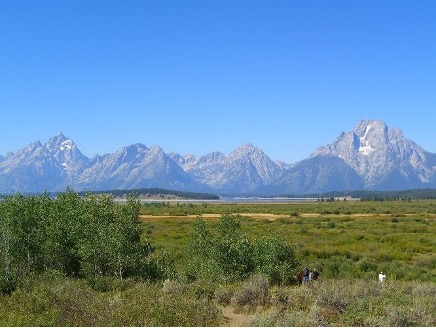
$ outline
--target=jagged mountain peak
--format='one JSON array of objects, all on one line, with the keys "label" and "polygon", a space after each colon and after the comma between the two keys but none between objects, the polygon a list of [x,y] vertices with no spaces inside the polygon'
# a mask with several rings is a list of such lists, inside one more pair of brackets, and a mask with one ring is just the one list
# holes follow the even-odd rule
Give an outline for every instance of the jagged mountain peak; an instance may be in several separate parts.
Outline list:
[{"label": "jagged mountain peak", "polygon": [[161,147],[157,145],[153,145],[149,150],[155,153],[162,152],[164,152],[162,148]]},{"label": "jagged mountain peak", "polygon": [[58,132],[57,134],[49,139],[48,144],[56,144],[67,140],[68,139],[62,132]]},{"label": "jagged mountain peak", "polygon": [[58,134],[50,138],[46,144],[45,143],[45,148],[50,152],[51,152],[55,153],[61,151],[76,151],[77,147],[73,140],[67,137],[61,132],[58,133]]},{"label": "jagged mountain peak", "polygon": [[136,143],[129,146],[122,147],[120,150],[122,152],[145,152],[149,150],[149,148],[145,145],[141,143]]},{"label": "jagged mountain peak", "polygon": [[251,143],[246,143],[235,149],[235,151],[237,151],[252,152],[258,150],[259,148],[255,146]]},{"label": "jagged mountain peak", "polygon": [[354,130],[347,133],[341,133],[334,143],[319,148],[311,155],[311,159],[317,156],[332,156],[337,157],[343,160],[359,174],[364,180],[366,188],[377,188],[377,186],[382,186],[387,189],[398,188],[399,185],[412,187],[418,186],[422,183],[427,183],[434,178],[435,170],[429,163],[433,162],[434,155],[426,152],[412,141],[405,138],[402,132],[399,128],[389,128],[384,121],[377,120],[362,120],[356,126]]},{"label": "jagged mountain peak", "polygon": [[382,120],[368,119],[364,119],[357,123],[356,126],[353,131],[358,135],[361,136],[366,132],[367,132],[371,129],[379,131],[385,131],[388,127],[385,122],[381,121]]},{"label": "jagged mountain peak", "polygon": [[232,151],[229,156],[231,158],[249,157],[256,156],[260,156],[264,155],[266,156],[262,150],[258,147],[255,146],[251,143],[246,143]]},{"label": "jagged mountain peak", "polygon": [[199,161],[202,162],[215,162],[220,161],[224,159],[226,159],[226,157],[224,153],[218,151],[216,152],[212,152],[208,154],[201,157]]},{"label": "jagged mountain peak", "polygon": [[40,141],[36,141],[26,146],[20,151],[18,152],[29,152],[34,151],[39,148],[42,147],[42,143]]},{"label": "jagged mountain peak", "polygon": [[[401,129],[394,127],[395,128],[388,127],[385,122],[378,120],[361,120],[356,126],[353,132],[357,137],[355,142],[356,148],[361,155],[368,156],[375,152],[380,151],[384,152],[393,145],[406,142],[407,143],[411,141],[405,138]],[[338,139],[342,137],[341,135]]]},{"label": "jagged mountain peak", "polygon": [[363,156],[368,157],[374,156],[380,151],[385,151],[389,144],[392,138],[399,139],[403,138],[402,131],[396,128],[391,130],[382,120],[372,120],[366,119],[359,122],[352,131],[347,133],[343,132],[339,135],[333,143],[328,145],[319,147],[310,157],[314,157],[320,155],[329,155],[338,156],[346,161],[350,158],[354,158]]}]

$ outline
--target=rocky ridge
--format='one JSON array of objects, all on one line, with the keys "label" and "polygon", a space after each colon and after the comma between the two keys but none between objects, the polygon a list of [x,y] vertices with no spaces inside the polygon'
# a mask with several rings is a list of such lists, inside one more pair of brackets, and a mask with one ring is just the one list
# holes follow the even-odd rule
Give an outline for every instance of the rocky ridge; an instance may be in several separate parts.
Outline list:
[{"label": "rocky ridge", "polygon": [[261,149],[251,144],[243,145],[227,155],[220,152],[213,152],[201,157],[171,153],[167,154],[159,146],[147,147],[140,143],[121,148],[113,154],[97,155],[90,159],[82,154],[73,140],[59,133],[44,144],[39,141],[32,143],[18,151],[0,157],[0,193],[21,192],[64,191],[67,186],[79,191],[86,190],[128,189],[153,187],[185,191],[260,195],[271,194],[301,194],[364,189],[375,190],[398,190],[418,188],[436,188],[436,154],[425,151],[414,142],[404,137],[402,131],[397,128],[389,128],[384,122],[377,120],[363,120],[358,123],[353,131],[341,133],[334,142],[318,148],[306,159],[292,165],[277,161],[272,161]]}]

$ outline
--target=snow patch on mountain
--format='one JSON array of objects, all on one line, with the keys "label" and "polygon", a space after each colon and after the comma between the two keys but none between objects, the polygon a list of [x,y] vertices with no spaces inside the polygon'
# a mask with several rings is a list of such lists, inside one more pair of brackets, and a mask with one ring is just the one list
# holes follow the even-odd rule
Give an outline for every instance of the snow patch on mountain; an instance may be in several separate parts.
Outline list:
[{"label": "snow patch on mountain", "polygon": [[369,129],[370,131],[371,125],[368,125],[366,128],[365,132],[363,137],[360,137],[360,143],[359,152],[363,154],[364,155],[368,155],[372,153],[375,149],[370,146],[369,141],[366,139]]},{"label": "snow patch on mountain", "polygon": [[63,152],[63,150],[71,150],[72,148],[73,143],[71,139],[69,139],[64,141],[60,143],[60,148]]}]

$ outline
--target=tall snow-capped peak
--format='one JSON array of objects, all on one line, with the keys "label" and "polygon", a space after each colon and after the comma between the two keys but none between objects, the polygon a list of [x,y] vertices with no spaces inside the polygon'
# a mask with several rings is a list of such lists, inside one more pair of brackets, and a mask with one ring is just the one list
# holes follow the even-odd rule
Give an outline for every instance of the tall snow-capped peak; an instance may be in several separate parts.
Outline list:
[{"label": "tall snow-capped peak", "polygon": [[61,132],[58,133],[58,134],[50,138],[46,145],[49,148],[53,148],[60,145],[68,140],[70,140]]},{"label": "tall snow-capped peak", "polygon": [[397,128],[389,128],[383,121],[375,120],[361,120],[353,131],[347,133],[343,133],[331,144],[319,148],[310,156],[313,158],[319,155],[324,156],[328,155],[338,157],[342,159],[360,175],[368,188],[385,183],[384,188],[392,188],[389,183],[395,180],[393,177],[402,177],[409,185],[414,186],[422,182],[430,181],[434,173],[433,169],[428,166],[433,160],[434,156],[430,153],[426,152],[412,141],[405,138],[401,130]]},{"label": "tall snow-capped peak", "polygon": [[358,123],[353,131],[346,133],[342,132],[338,138],[333,142],[335,143],[320,147],[310,156],[313,157],[320,155],[330,155],[337,156],[345,160],[346,162],[355,161],[357,156],[364,158],[372,157],[377,152],[385,150],[389,143],[389,131],[391,131],[384,122],[377,120],[363,120]]},{"label": "tall snow-capped peak", "polygon": [[63,153],[68,156],[67,153],[79,152],[77,148],[77,147],[72,139],[68,138],[61,132],[60,131],[57,135],[49,139],[49,141],[44,145],[46,150],[50,152],[50,153],[57,154]]}]

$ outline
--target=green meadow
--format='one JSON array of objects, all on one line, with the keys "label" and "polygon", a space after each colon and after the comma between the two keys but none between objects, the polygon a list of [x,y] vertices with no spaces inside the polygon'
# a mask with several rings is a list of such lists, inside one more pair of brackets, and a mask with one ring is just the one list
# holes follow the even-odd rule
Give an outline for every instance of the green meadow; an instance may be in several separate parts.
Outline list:
[{"label": "green meadow", "polygon": [[318,203],[278,204],[181,204],[177,205],[163,204],[150,205],[141,208],[144,237],[159,250],[168,250],[182,266],[186,246],[193,231],[193,222],[199,217],[213,225],[218,223],[222,214],[229,213],[237,215],[243,232],[252,240],[265,236],[279,236],[294,246],[302,265],[320,270],[325,277],[332,278],[346,277],[353,278],[376,277],[380,270],[388,273],[390,279],[431,281],[436,283],[436,201],[406,201],[362,202],[358,201]]}]

